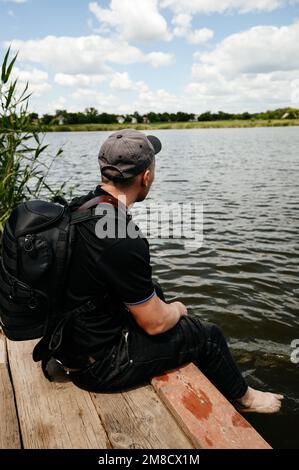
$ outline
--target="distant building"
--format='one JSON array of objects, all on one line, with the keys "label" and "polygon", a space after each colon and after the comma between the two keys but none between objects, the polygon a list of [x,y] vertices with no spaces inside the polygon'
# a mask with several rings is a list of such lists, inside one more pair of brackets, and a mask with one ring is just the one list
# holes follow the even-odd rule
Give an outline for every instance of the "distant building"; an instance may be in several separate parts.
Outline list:
[{"label": "distant building", "polygon": [[127,115],[126,117],[122,116],[117,116],[117,122],[120,124],[128,123],[133,124],[137,124],[138,122],[137,118],[135,116]]},{"label": "distant building", "polygon": [[282,119],[296,119],[298,118],[298,114],[294,109],[293,111],[287,112],[282,116]]},{"label": "distant building", "polygon": [[143,119],[143,123],[145,124],[149,124],[150,122],[148,118],[146,117],[148,116],[144,116]]},{"label": "distant building", "polygon": [[60,126],[65,124],[65,117],[61,115],[60,115],[57,117],[58,121],[58,125]]},{"label": "distant building", "polygon": [[190,119],[189,122],[197,122],[200,115],[201,114],[195,114],[193,119]]}]

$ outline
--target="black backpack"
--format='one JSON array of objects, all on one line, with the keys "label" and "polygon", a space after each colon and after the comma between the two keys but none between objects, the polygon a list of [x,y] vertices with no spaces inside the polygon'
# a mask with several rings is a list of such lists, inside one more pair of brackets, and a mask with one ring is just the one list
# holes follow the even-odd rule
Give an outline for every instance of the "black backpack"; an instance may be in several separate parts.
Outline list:
[{"label": "black backpack", "polygon": [[75,240],[75,225],[83,222],[92,218],[99,218],[91,207],[100,202],[97,197],[80,208],[80,212],[73,212],[66,202],[60,204],[36,200],[23,203],[14,209],[5,226],[2,243],[2,256],[0,260],[0,325],[8,339],[18,341],[35,339],[42,337],[55,326],[65,313],[62,306],[65,282],[72,251],[72,247]]}]

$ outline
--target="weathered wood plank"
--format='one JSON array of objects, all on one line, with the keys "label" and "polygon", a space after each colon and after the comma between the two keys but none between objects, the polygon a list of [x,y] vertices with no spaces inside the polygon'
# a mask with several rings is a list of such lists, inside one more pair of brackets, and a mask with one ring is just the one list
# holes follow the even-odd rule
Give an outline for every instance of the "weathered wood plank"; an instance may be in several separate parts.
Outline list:
[{"label": "weathered wood plank", "polygon": [[50,383],[44,378],[39,364],[34,363],[31,356],[35,342],[31,341],[16,343],[8,341],[8,353],[19,416],[24,448],[47,449],[68,448],[89,449],[93,448],[102,449],[109,448],[110,444],[105,431],[100,421],[89,393],[76,388],[71,382],[63,383]]},{"label": "weathered wood plank", "polygon": [[229,449],[246,448],[252,449],[257,448],[265,449],[270,447],[269,445],[209,381],[198,369],[193,363],[164,375],[152,379],[153,386],[159,395],[191,440],[196,448],[225,448]]},{"label": "weathered wood plank", "polygon": [[160,449],[189,449],[193,447],[176,422],[164,405],[160,400],[152,387],[148,385],[121,393],[105,394],[91,394],[96,408],[112,444],[114,448],[123,449],[127,448]]},{"label": "weathered wood plank", "polygon": [[0,329],[0,424],[0,449],[17,449],[21,448],[21,443],[17,415],[15,406],[13,390],[8,371],[6,348],[6,341]]}]

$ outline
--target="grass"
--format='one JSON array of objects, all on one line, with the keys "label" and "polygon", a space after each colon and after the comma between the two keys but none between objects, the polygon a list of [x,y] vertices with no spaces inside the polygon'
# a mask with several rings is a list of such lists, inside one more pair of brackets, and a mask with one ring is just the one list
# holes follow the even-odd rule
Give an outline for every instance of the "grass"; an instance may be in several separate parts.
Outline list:
[{"label": "grass", "polygon": [[142,124],[84,124],[72,125],[50,126],[44,129],[45,131],[52,132],[75,132],[104,131],[110,131],[119,130],[125,128],[134,128],[140,130],[153,130],[176,129],[195,129],[218,128],[240,128],[263,127],[276,127],[295,126],[299,126],[299,119],[294,119],[290,120],[286,119],[274,120],[234,120],[220,121],[198,122],[177,122]]}]

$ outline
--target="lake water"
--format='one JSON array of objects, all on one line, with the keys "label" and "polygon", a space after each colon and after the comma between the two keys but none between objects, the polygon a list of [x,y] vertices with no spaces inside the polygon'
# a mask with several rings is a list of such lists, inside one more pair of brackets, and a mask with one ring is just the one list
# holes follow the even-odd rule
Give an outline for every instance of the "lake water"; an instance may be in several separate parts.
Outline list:
[{"label": "lake water", "polygon": [[[152,131],[163,142],[163,151],[158,155],[156,179],[149,199],[168,203],[189,201],[204,202],[204,239],[202,248],[187,254],[182,241],[150,241],[154,277],[158,278],[170,299],[175,298],[182,300],[193,313],[220,326],[228,340],[238,364],[252,386],[285,394],[286,398],[281,413],[271,416],[245,416],[274,447],[299,447],[299,364],[292,363],[290,359],[292,341],[299,338],[299,288],[298,279],[299,245],[299,127],[281,128],[179,130]],[[110,133],[49,133],[46,139],[51,145],[51,154],[59,145],[64,145],[64,156],[53,168],[51,183],[55,185],[67,178],[80,185],[76,192],[80,194],[94,188],[99,180],[97,156],[100,145]]]}]

